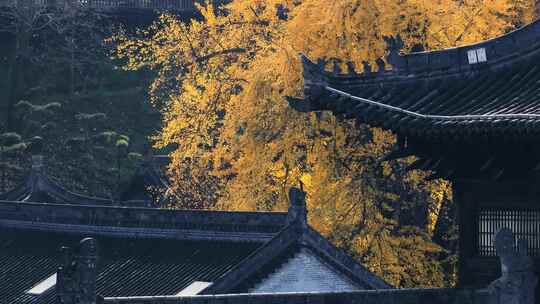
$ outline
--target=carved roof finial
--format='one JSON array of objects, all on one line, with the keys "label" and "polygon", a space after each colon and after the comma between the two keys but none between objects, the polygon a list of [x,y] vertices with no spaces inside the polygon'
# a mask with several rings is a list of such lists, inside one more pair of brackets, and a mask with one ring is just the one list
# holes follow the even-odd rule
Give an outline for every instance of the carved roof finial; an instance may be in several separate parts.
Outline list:
[{"label": "carved roof finial", "polygon": [[386,64],[382,58],[380,58],[376,60],[377,68],[377,73],[382,73],[386,71]]},{"label": "carved roof finial", "polygon": [[303,227],[307,227],[307,214],[306,197],[306,193],[302,190],[295,187],[292,187],[289,192],[289,200],[290,204],[288,212],[288,220],[290,223],[294,223],[298,224]]},{"label": "carved roof finial", "polygon": [[301,58],[303,66],[304,90],[304,95],[311,99],[316,99],[321,96],[324,92],[324,88],[326,84],[322,76],[326,62],[324,59],[318,59],[317,64],[310,61],[306,56],[302,54]]},{"label": "carved roof finial", "polygon": [[367,75],[371,74],[372,73],[372,69],[370,63],[367,61],[362,61],[363,67],[363,73]]},{"label": "carved roof finial", "polygon": [[73,255],[67,247],[62,247],[63,259],[62,264],[58,270],[58,277],[56,287],[56,291],[58,299],[61,303],[72,304],[95,304],[97,299],[96,288],[98,256],[98,250],[97,241],[93,238],[85,238],[80,242],[77,254]]},{"label": "carved roof finial", "polygon": [[401,56],[401,52],[405,45],[400,35],[395,36],[397,37],[383,37],[387,45],[388,54],[386,59],[389,64],[393,66],[393,70],[398,70],[402,68],[402,64],[401,64],[403,60]]},{"label": "carved roof finial", "polygon": [[354,63],[352,61],[348,61],[346,64],[348,69],[348,75],[351,76],[355,76],[359,74],[356,72]]}]

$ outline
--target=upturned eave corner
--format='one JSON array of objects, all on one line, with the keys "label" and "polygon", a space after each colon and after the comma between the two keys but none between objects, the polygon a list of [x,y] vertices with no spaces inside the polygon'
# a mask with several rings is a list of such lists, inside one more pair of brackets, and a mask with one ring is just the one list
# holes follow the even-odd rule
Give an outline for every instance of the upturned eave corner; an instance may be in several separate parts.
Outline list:
[{"label": "upturned eave corner", "polygon": [[299,55],[302,66],[303,96],[286,96],[285,98],[289,106],[296,111],[301,113],[305,113],[317,111],[322,111],[322,106],[319,101],[325,93],[326,84],[325,80],[324,71],[325,62],[321,59],[317,64],[313,62],[305,55],[301,53]]}]

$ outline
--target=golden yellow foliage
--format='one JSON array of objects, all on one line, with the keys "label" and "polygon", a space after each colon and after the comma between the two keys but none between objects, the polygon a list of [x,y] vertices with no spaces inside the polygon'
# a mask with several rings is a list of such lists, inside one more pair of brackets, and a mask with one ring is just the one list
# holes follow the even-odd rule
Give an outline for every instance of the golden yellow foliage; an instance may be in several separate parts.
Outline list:
[{"label": "golden yellow foliage", "polygon": [[312,226],[397,287],[433,287],[451,284],[448,274],[443,272],[442,248],[430,241],[437,229],[440,211],[450,206],[451,186],[443,181],[425,182],[426,173],[416,172],[406,173],[404,169],[409,160],[381,163],[380,158],[391,149],[395,139],[390,132],[356,125],[349,121],[340,121],[328,114],[300,114],[287,107],[285,96],[298,96],[302,91],[301,69],[298,54],[303,53],[314,59],[323,57],[353,63],[359,71],[364,60],[373,62],[387,53],[384,36],[402,35],[406,51],[420,47],[426,49],[450,47],[493,37],[529,20],[533,6],[510,0],[336,0],[331,2],[319,0],[238,0],[219,8],[213,8],[208,2],[199,8],[205,19],[186,24],[166,14],[150,28],[133,37],[121,34],[115,37],[117,57],[126,61],[125,69],[153,68],[158,74],[150,88],[152,101],[164,111],[163,129],[156,139],[157,147],[176,146],[171,169],[176,187],[198,193],[192,199],[211,202],[214,208],[234,210],[286,210],[288,188],[302,183],[308,194],[309,219]]}]

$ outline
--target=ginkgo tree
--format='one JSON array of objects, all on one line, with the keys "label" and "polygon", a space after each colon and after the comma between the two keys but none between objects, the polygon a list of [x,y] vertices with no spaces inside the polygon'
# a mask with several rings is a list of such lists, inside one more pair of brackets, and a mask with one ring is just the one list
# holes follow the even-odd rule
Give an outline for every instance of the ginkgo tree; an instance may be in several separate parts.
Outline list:
[{"label": "ginkgo tree", "polygon": [[373,65],[388,53],[384,37],[400,35],[404,42],[403,53],[417,48],[430,49],[450,47],[497,36],[531,20],[533,5],[522,1],[502,0],[467,1],[459,0],[339,0],[331,2],[319,0],[235,0],[216,8],[209,2],[199,7],[203,18],[184,23],[171,15],[163,15],[155,24],[132,35],[120,32],[110,40],[116,44],[115,55],[125,63],[124,68],[129,70],[154,69],[157,75],[149,88],[151,100],[163,112],[163,129],[155,137],[156,147],[174,146],[170,170],[174,186],[190,193],[191,205],[234,210],[285,210],[287,206],[287,188],[302,185],[307,193],[310,224],[396,287],[424,287],[450,285],[456,275],[451,264],[455,246],[433,243],[434,234],[450,233],[436,228],[443,215],[448,217],[451,204],[451,186],[445,181],[425,181],[426,173],[404,171],[411,159],[382,163],[381,158],[394,146],[395,137],[389,132],[340,120],[326,113],[299,114],[287,106],[286,96],[301,96],[303,84],[298,53],[302,53],[312,59],[325,58],[336,63],[344,71],[351,68],[362,72],[365,60]]}]

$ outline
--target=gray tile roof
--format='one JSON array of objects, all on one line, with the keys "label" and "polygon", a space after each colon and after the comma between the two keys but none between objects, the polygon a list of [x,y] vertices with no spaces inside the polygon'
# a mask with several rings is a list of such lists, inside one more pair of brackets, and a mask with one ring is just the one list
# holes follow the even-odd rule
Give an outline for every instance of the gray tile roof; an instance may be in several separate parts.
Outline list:
[{"label": "gray tile roof", "polygon": [[[112,206],[151,207],[163,207],[167,200],[174,201],[175,194],[170,190],[170,186],[164,173],[165,167],[168,163],[168,157],[160,156],[153,156],[145,160],[131,180],[126,184],[115,199],[99,198],[72,192],[68,190],[48,176],[44,160],[42,155],[34,155],[32,158],[32,168],[28,176],[24,182],[11,191],[4,193],[0,193],[0,200],[9,201],[34,202],[57,204]],[[156,197],[152,197],[151,191],[156,192]]]},{"label": "gray tile roof", "polygon": [[[338,115],[395,131],[399,134],[427,138],[444,138],[448,139],[481,136],[504,136],[534,139],[540,138],[540,65],[540,20],[530,25],[504,36],[474,45],[439,51],[399,56],[391,52],[388,60],[393,66],[393,70],[382,70],[376,73],[358,74],[352,70],[347,74],[342,74],[337,67],[334,72],[326,72],[324,60],[316,64],[304,58],[305,100],[290,99],[291,107],[303,112],[328,110]],[[470,52],[476,56],[480,49],[485,55],[485,61],[470,61]]]},{"label": "gray tile roof", "polygon": [[[248,242],[200,241],[98,237],[100,248],[98,268],[97,290],[98,294],[108,297],[143,296],[148,295],[175,295],[194,281],[203,281],[212,282],[224,274],[254,251],[260,244]],[[68,235],[60,233],[42,232],[12,231],[3,229],[0,238],[0,299],[0,303],[34,304],[44,304],[55,303],[55,289],[51,288],[41,295],[30,295],[27,291],[56,272],[59,265],[60,246],[75,246],[84,235]]]},{"label": "gray tile roof", "polygon": [[61,264],[60,251],[61,246],[75,247],[81,238],[94,237],[98,244],[97,294],[104,297],[172,296],[195,281],[210,282],[214,283],[203,290],[201,294],[216,294],[246,291],[267,278],[294,256],[307,249],[334,273],[360,289],[391,288],[388,284],[331,244],[307,225],[305,195],[299,189],[292,189],[290,195],[292,203],[289,212],[238,212],[175,210],[148,208],[108,207],[0,201],[0,299],[8,299],[7,303],[52,304],[56,293],[51,289],[41,295],[31,295],[26,292],[55,273]]}]

